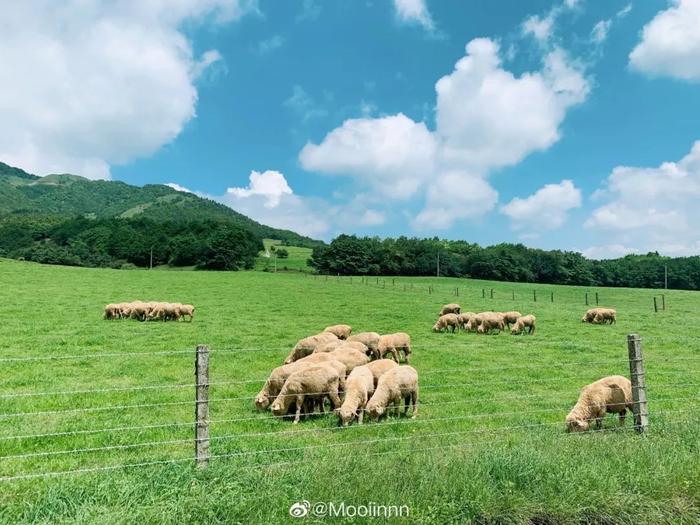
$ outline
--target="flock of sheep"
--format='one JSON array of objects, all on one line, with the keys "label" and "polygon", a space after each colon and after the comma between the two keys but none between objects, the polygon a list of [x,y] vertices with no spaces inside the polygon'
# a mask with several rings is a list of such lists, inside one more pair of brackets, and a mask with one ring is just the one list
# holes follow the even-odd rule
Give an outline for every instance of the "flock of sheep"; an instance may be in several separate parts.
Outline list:
[{"label": "flock of sheep", "polygon": [[514,335],[525,333],[533,334],[536,326],[536,319],[534,315],[523,315],[518,311],[502,312],[487,312],[477,313],[469,312],[461,313],[461,305],[453,303],[442,306],[438,319],[431,329],[435,332],[446,331],[456,332],[461,329],[469,332],[473,331],[482,334],[495,332],[499,333],[507,328]]},{"label": "flock of sheep", "polygon": [[137,300],[127,303],[113,303],[105,305],[104,310],[104,319],[136,319],[140,321],[152,321],[156,320],[169,321],[173,320],[178,321],[187,317],[192,321],[194,313],[195,307],[189,304],[158,302],[145,302]]},{"label": "flock of sheep", "polygon": [[294,412],[294,424],[298,423],[302,414],[311,415],[317,408],[323,414],[325,398],[329,398],[332,407],[339,417],[339,423],[346,427],[355,417],[361,425],[366,411],[375,422],[392,407],[399,415],[401,400],[405,403],[404,415],[412,404],[412,418],[417,417],[418,389],[418,375],[415,369],[407,364],[399,365],[401,353],[406,364],[412,351],[410,336],[403,332],[384,335],[373,332],[365,332],[351,335],[352,329],[349,325],[335,325],[325,328],[323,332],[300,340],[294,347],[282,365],[273,370],[255,400],[256,407],[260,410],[265,410],[269,407],[275,416],[282,418]]}]

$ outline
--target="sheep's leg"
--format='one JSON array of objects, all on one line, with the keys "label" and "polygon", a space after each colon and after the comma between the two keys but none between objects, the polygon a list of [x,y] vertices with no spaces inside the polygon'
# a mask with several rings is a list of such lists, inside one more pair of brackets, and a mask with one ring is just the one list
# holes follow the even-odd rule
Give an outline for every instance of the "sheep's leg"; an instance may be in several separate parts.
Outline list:
[{"label": "sheep's leg", "polygon": [[624,426],[626,414],[626,408],[623,407],[622,411],[619,414],[619,424],[620,426]]},{"label": "sheep's leg", "polygon": [[413,406],[413,410],[412,419],[414,419],[417,417],[418,407],[417,409],[418,395],[418,390],[416,389],[415,391],[411,393],[411,395]]},{"label": "sheep's leg", "polygon": [[299,423],[301,414],[301,411],[304,404],[304,396],[297,396],[296,399],[296,406],[295,417],[293,423],[294,424],[295,424]]},{"label": "sheep's leg", "polygon": [[359,412],[357,416],[358,422],[358,424],[362,425],[363,423],[364,409],[359,409]]},{"label": "sheep's leg", "polygon": [[334,409],[339,408],[342,404],[338,394],[338,389],[336,384],[331,390],[328,395],[331,401],[333,410]]},{"label": "sheep's leg", "polygon": [[405,363],[409,365],[409,361],[410,357],[409,358],[410,351],[408,348],[404,348],[404,355]]},{"label": "sheep's leg", "polygon": [[319,412],[322,414],[326,413],[325,412],[325,396],[321,396],[320,399],[317,400],[319,407]]},{"label": "sheep's leg", "polygon": [[409,408],[411,396],[409,395],[408,395],[404,397],[404,416],[406,416]]},{"label": "sheep's leg", "polygon": [[399,417],[400,413],[400,398],[401,397],[397,398],[393,401],[393,405],[394,413],[396,417]]},{"label": "sheep's leg", "polygon": [[604,417],[599,416],[595,418],[595,423],[596,429],[600,430],[602,428],[603,418]]},{"label": "sheep's leg", "polygon": [[392,357],[394,361],[398,364],[400,360],[399,358],[398,351],[397,352],[396,348],[392,347],[390,350],[391,354],[392,352]]}]

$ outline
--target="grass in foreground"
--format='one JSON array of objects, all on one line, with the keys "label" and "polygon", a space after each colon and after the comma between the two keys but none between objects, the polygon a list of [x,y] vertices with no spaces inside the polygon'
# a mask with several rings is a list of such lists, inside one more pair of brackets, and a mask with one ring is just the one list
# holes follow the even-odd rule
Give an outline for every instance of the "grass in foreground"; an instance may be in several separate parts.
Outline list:
[{"label": "grass in foreground", "polygon": [[[288,516],[289,505],[300,500],[409,505],[411,518],[372,521],[418,523],[688,523],[700,521],[700,425],[697,418],[700,369],[698,293],[668,292],[667,311],[653,314],[651,290],[595,289],[603,305],[617,307],[620,321],[614,326],[581,325],[585,288],[536,286],[539,302],[533,303],[532,285],[441,279],[350,280],[292,274],[122,271],[56,267],[0,260],[0,345],[3,349],[0,422],[0,477],[178,459],[181,463],[0,482],[0,523],[277,523],[301,521]],[[413,363],[422,381],[419,420],[391,419],[382,423],[338,429],[333,416],[316,417],[295,426],[254,411],[252,399],[272,367],[279,365],[295,341],[334,322],[348,322],[357,330],[408,331],[415,345]],[[562,419],[575,402],[580,387],[606,374],[628,374],[624,336],[636,330],[643,335],[652,426],[647,436],[615,431],[615,419],[606,420],[606,432],[567,436]],[[516,310],[538,316],[538,333],[532,337],[432,334],[430,328],[441,304],[457,300],[468,310]],[[219,455],[204,472],[192,469],[193,359],[197,342],[211,345],[212,455]],[[138,299],[190,302],[198,306],[194,323],[145,323],[101,320],[101,308],[107,302]],[[7,395],[78,391],[111,388],[105,392],[11,397]],[[10,440],[13,436],[78,431],[86,433]],[[181,425],[92,433],[102,429],[172,424]],[[173,403],[154,407],[101,409],[107,406]],[[115,446],[124,448],[56,454],[61,451]],[[327,518],[327,523],[364,522],[360,518]],[[83,358],[10,361],[31,356]],[[155,386],[144,390],[112,390],[137,386]]]}]

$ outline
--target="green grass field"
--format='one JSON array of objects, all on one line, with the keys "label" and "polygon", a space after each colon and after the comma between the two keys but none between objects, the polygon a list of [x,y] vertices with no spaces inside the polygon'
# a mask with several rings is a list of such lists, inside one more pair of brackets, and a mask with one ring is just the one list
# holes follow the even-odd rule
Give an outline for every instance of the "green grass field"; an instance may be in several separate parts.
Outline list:
[{"label": "green grass field", "polygon": [[274,271],[275,267],[275,261],[274,256],[267,257],[266,254],[270,254],[270,248],[273,246],[287,250],[289,254],[287,259],[278,258],[276,262],[277,272],[295,271],[298,272],[311,272],[312,270],[307,264],[307,260],[311,257],[312,250],[308,248],[293,246],[283,246],[280,241],[271,239],[264,239],[263,242],[265,249],[256,259],[255,270],[261,270]]},{"label": "green grass field", "polygon": [[[0,394],[0,523],[179,524],[367,523],[359,518],[292,518],[287,511],[297,501],[409,506],[411,517],[371,519],[374,523],[697,523],[700,519],[700,422],[698,418],[700,371],[700,295],[693,292],[668,291],[666,312],[653,313],[651,290],[593,289],[427,278],[361,281],[285,273],[110,270],[54,267],[0,259],[0,339],[2,371]],[[337,322],[348,322],[358,331],[409,332],[415,345],[412,363],[420,375],[421,395],[418,420],[402,418],[339,429],[333,415],[317,416],[296,426],[255,411],[252,400],[272,367],[279,365],[297,339]],[[612,415],[604,422],[607,431],[573,435],[564,433],[563,418],[577,400],[579,388],[607,374],[628,374],[626,335],[634,331],[643,336],[650,416],[649,433],[618,432]],[[538,316],[538,330],[532,337],[435,334],[429,331],[441,304],[456,301],[471,311],[515,309]],[[193,469],[193,350],[199,342],[211,347],[211,461],[208,470]],[[193,323],[114,321],[100,319],[104,303],[137,299],[192,302],[197,308]],[[599,293],[601,305],[617,307],[619,320],[613,327],[580,324],[586,291]],[[110,466],[174,461],[155,465],[92,471]],[[82,469],[88,472],[49,476],[39,474]]]}]

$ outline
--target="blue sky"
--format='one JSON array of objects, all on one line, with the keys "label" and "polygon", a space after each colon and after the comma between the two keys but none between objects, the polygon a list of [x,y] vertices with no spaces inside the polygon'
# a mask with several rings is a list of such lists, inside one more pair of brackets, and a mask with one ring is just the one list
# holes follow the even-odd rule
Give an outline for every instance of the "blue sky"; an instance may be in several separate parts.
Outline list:
[{"label": "blue sky", "polygon": [[700,144],[700,56],[700,0],[567,0],[545,1],[492,0],[272,1],[236,0],[68,1],[60,9],[50,2],[35,0],[0,15],[1,91],[0,118],[10,125],[0,132],[0,160],[43,174],[64,171],[136,184],[167,183],[220,201],[264,223],[329,240],[340,232],[385,236],[408,235],[460,238],[484,244],[519,242],[545,248],[577,249],[595,258],[655,250],[674,255],[699,253]]}]

